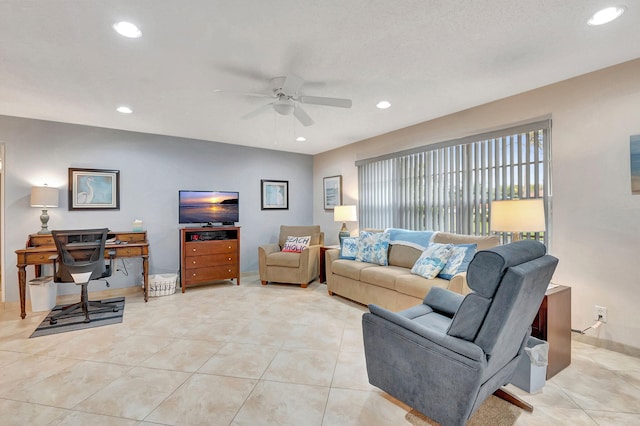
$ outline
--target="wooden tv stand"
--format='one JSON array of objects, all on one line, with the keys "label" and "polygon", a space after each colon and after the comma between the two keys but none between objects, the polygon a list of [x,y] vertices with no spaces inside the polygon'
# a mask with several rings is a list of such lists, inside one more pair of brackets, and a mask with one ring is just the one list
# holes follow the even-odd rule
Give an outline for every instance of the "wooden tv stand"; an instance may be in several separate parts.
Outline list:
[{"label": "wooden tv stand", "polygon": [[230,226],[223,226],[219,227],[185,228],[180,229],[181,255],[181,284],[183,293],[191,286],[210,283],[221,280],[236,279],[236,283],[240,286],[240,227]]}]

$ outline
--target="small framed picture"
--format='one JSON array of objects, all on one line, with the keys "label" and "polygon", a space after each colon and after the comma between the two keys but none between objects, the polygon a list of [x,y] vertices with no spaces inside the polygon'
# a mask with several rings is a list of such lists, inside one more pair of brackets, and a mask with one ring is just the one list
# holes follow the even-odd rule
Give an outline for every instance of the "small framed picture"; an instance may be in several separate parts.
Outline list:
[{"label": "small framed picture", "polygon": [[341,174],[336,176],[326,177],[323,178],[323,187],[324,209],[327,210],[333,210],[335,206],[342,205],[342,178]]},{"label": "small framed picture", "polygon": [[69,182],[68,189],[69,201],[68,210],[89,210],[112,209],[119,210],[119,170],[114,170],[69,168]]},{"label": "small framed picture", "polygon": [[270,180],[261,180],[261,210],[288,210],[288,203],[289,199],[288,192],[288,181]]}]

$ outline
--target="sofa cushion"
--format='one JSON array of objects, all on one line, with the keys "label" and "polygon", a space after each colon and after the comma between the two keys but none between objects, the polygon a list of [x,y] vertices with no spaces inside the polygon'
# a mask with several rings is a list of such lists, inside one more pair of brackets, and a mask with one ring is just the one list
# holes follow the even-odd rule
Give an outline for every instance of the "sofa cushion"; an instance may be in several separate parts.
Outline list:
[{"label": "sofa cushion", "polygon": [[371,263],[359,262],[350,260],[342,259],[337,259],[331,263],[331,268],[333,274],[341,276],[355,280],[360,282],[360,277],[361,271],[368,268],[377,266]]},{"label": "sofa cushion", "polygon": [[360,275],[360,281],[380,287],[382,287],[394,290],[396,286],[396,280],[399,276],[406,275],[411,275],[407,269],[398,267],[388,266],[375,266],[373,267],[361,270]]},{"label": "sofa cushion", "polygon": [[345,259],[353,260],[356,258],[358,241],[358,237],[342,237],[340,240],[340,250],[339,259]]},{"label": "sofa cushion", "polygon": [[357,261],[377,264],[383,266],[388,264],[388,260],[389,234],[385,232],[381,233],[361,232],[359,237],[356,258]]},{"label": "sofa cushion", "polygon": [[467,271],[468,266],[476,252],[477,244],[461,244],[453,247],[451,254],[447,262],[438,275],[438,277],[450,280],[455,275],[459,273]]},{"label": "sofa cushion", "polygon": [[448,280],[437,278],[429,280],[420,276],[412,274],[407,274],[396,277],[395,291],[417,298],[423,299],[432,287],[438,287],[447,288],[449,284]]},{"label": "sofa cushion", "polygon": [[433,242],[435,243],[460,245],[461,244],[477,244],[477,250],[485,250],[499,245],[499,238],[496,236],[485,236],[465,235],[442,232],[438,232],[434,235]]},{"label": "sofa cushion", "polygon": [[447,261],[450,256],[453,245],[449,244],[442,244],[434,243],[429,245],[416,262],[411,269],[411,273],[430,279],[435,278],[443,267],[446,265]]},{"label": "sofa cushion", "polygon": [[309,236],[300,236],[302,237],[294,236],[288,236],[282,249],[283,252],[288,252],[301,253],[303,249],[308,248],[310,243],[311,237]]},{"label": "sofa cushion", "polygon": [[411,269],[422,253],[422,250],[407,246],[399,244],[390,244],[388,258],[388,264],[390,265],[403,267],[409,269]]},{"label": "sofa cushion", "polygon": [[285,267],[298,268],[300,265],[300,260],[301,254],[292,252],[274,252],[276,253],[271,253],[267,256],[266,261],[266,266],[281,266]]}]

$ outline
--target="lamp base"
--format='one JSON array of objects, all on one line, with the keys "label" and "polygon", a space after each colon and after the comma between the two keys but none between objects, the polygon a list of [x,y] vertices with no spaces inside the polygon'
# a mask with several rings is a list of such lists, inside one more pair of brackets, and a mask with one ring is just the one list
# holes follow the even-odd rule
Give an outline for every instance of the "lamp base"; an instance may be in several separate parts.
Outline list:
[{"label": "lamp base", "polygon": [[339,240],[342,240],[340,239],[345,238],[350,237],[350,233],[347,228],[345,222],[343,222],[342,227],[339,233]]},{"label": "lamp base", "polygon": [[47,209],[43,209],[40,217],[41,221],[41,230],[37,233],[40,234],[49,234],[51,233],[48,227],[49,216],[47,212]]}]

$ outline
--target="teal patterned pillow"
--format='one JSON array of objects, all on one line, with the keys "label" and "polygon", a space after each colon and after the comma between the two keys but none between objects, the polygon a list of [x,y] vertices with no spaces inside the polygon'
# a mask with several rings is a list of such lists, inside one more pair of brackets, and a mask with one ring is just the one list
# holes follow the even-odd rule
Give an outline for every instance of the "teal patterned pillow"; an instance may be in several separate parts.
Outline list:
[{"label": "teal patterned pillow", "polygon": [[459,245],[455,245],[451,251],[451,254],[446,264],[437,276],[449,280],[455,275],[462,272],[465,272],[474,256],[477,248],[477,244],[463,244]]},{"label": "teal patterned pillow", "polygon": [[358,241],[358,237],[344,237],[340,239],[341,245],[339,258],[342,259],[354,260],[356,257]]},{"label": "teal patterned pillow", "polygon": [[451,254],[453,246],[452,244],[447,244],[431,243],[423,252],[414,265],[411,270],[411,273],[430,279],[434,279],[446,264]]},{"label": "teal patterned pillow", "polygon": [[389,245],[389,234],[386,232],[370,232],[364,231],[360,233],[358,241],[356,257],[356,261],[378,264],[384,266],[388,265],[388,260],[387,256]]}]

